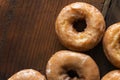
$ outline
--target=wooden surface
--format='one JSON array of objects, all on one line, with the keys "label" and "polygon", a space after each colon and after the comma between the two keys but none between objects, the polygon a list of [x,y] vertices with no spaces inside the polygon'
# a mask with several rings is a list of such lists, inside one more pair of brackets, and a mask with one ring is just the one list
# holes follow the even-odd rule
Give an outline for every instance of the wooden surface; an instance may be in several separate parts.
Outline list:
[{"label": "wooden surface", "polygon": [[119,15],[120,11],[120,0],[112,0],[111,3],[111,5],[109,7],[108,12],[106,16],[106,22],[107,26],[111,26],[109,25],[113,24],[117,22],[120,22],[120,13]]},{"label": "wooden surface", "polygon": [[[46,74],[45,73],[46,64],[49,58],[57,51],[61,50],[66,49],[65,47],[61,45],[56,35],[55,30],[55,26],[54,26],[56,18],[61,9],[66,5],[70,3],[78,1],[82,1],[87,2],[95,6],[102,12],[103,8],[104,0],[0,0],[0,80],[5,80],[13,74],[18,71],[22,69],[28,68],[32,68],[37,70],[41,72],[42,74]],[[100,71],[101,77],[106,73],[114,68],[108,61],[105,56],[102,48],[102,44],[100,42],[95,48],[89,51],[85,52],[83,52],[88,54],[95,60],[99,67]],[[106,17],[107,25],[113,24],[111,22],[113,18],[108,17],[110,16],[114,16],[110,14],[111,13],[109,8],[109,15]],[[113,0],[115,2],[120,0]],[[108,7],[111,8],[111,7],[112,6]]]}]

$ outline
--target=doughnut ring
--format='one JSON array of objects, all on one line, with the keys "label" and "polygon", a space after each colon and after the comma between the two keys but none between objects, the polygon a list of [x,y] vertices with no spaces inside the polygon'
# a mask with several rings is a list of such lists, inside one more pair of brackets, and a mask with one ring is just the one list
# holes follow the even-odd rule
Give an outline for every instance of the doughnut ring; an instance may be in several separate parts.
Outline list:
[{"label": "doughnut ring", "polygon": [[24,69],[26,70],[22,70],[18,72],[9,78],[8,80],[46,80],[44,76],[42,74],[35,70],[31,69]]},{"label": "doughnut ring", "polygon": [[[86,51],[90,49],[91,49],[97,45],[101,39],[104,33],[105,29],[105,22],[103,17],[100,11],[93,6],[87,3],[81,2],[76,2],[64,7],[59,14],[56,20],[55,27],[56,32],[61,43],[66,47],[71,50],[78,51]],[[84,20],[86,21],[86,25],[87,25],[85,29],[83,31],[79,32],[74,28],[73,23],[78,20],[80,20],[80,21]],[[82,27],[81,25],[80,27]]]},{"label": "doughnut ring", "polygon": [[120,22],[118,23],[116,23],[112,25],[109,27],[108,28],[106,32],[105,33],[103,40],[103,45],[104,49],[103,47],[106,56],[111,63],[115,66],[119,68],[120,68]]},{"label": "doughnut ring", "polygon": [[114,70],[109,72],[100,80],[120,80],[120,70]]},{"label": "doughnut ring", "polygon": [[48,62],[46,69],[46,73],[47,77],[48,80],[100,80],[99,71],[97,66],[93,59],[89,56],[84,54],[70,51],[64,50],[60,51],[59,51],[54,54],[50,59]]}]

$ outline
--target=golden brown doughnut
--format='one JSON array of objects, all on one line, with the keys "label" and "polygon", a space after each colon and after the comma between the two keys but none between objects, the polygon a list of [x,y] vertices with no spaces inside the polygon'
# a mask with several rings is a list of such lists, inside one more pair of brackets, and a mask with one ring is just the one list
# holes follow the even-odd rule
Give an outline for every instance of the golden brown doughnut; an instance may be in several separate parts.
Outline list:
[{"label": "golden brown doughnut", "polygon": [[39,72],[35,70],[31,69],[24,69],[26,70],[22,70],[18,72],[8,79],[9,80],[46,80],[44,76]]},{"label": "golden brown doughnut", "polygon": [[[58,37],[63,45],[69,49],[77,51],[86,51],[93,48],[93,47],[97,45],[97,44],[101,39],[103,35],[105,28],[105,22],[103,17],[99,10],[97,9],[93,6],[87,3],[81,2],[76,2],[64,7],[59,14],[57,18],[55,26],[56,32],[58,36]],[[87,25],[85,29],[83,30],[85,31],[79,32],[73,28],[73,24],[75,20],[76,21],[78,20],[85,20]]]},{"label": "golden brown doughnut", "polygon": [[115,70],[111,71],[104,76],[101,80],[120,80],[120,70]]},{"label": "golden brown doughnut", "polygon": [[46,69],[46,73],[47,77],[48,80],[100,80],[99,71],[97,66],[93,59],[89,56],[84,54],[70,51],[64,50],[60,51],[59,51],[54,54],[50,59],[48,62]]},{"label": "golden brown doughnut", "polygon": [[105,33],[103,40],[103,43],[104,51],[109,61],[115,66],[119,68],[120,68],[120,22],[115,24],[114,24],[109,27]]}]

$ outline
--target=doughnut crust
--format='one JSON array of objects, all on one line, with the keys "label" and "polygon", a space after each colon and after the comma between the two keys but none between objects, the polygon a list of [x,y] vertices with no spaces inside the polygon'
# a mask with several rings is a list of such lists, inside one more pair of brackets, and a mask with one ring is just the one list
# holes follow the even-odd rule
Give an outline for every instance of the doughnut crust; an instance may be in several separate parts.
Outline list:
[{"label": "doughnut crust", "polygon": [[115,70],[111,71],[104,76],[101,80],[120,80],[120,70]]},{"label": "doughnut crust", "polygon": [[103,46],[104,48],[103,47],[105,54],[110,62],[115,66],[119,68],[120,68],[120,22],[118,23],[116,23],[110,26],[105,33],[103,40]]},{"label": "doughnut crust", "polygon": [[[93,59],[89,56],[84,54],[70,51],[64,50],[60,51],[59,51],[54,54],[50,59],[48,62],[46,70],[47,79],[50,80],[100,80],[99,71],[97,66]],[[73,72],[77,74],[72,74]],[[73,75],[70,75],[71,74]]]},{"label": "doughnut crust", "polygon": [[8,80],[46,80],[44,76],[42,74],[35,70],[31,69],[24,69],[26,70],[22,70],[18,72],[9,78]]},{"label": "doughnut crust", "polygon": [[[101,39],[105,30],[105,22],[103,17],[99,10],[97,9],[93,6],[87,3],[81,2],[77,2],[73,3],[64,7],[59,14],[56,20],[55,29],[59,39],[60,39],[61,43],[66,47],[71,50],[78,51],[86,51],[90,49],[91,49],[97,45],[97,44]],[[87,25],[85,29],[83,30],[85,31],[80,32],[76,31],[73,27],[74,20],[75,21],[80,19],[81,20],[85,19],[83,20],[85,20]]]}]

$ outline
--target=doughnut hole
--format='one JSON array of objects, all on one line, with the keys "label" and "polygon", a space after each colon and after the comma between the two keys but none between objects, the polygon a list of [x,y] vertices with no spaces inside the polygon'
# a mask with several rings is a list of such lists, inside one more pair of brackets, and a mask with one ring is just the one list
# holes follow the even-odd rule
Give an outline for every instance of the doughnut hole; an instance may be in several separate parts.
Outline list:
[{"label": "doughnut hole", "polygon": [[120,46],[120,35],[119,33],[118,42]]},{"label": "doughnut hole", "polygon": [[67,74],[70,78],[75,78],[73,77],[79,78],[79,76],[75,70],[69,70],[68,69]]},{"label": "doughnut hole", "polygon": [[76,68],[72,66],[73,67],[69,66],[64,66],[63,69],[65,71],[63,75],[67,75],[63,78],[66,80],[68,79],[71,80],[85,80],[85,77],[81,74],[79,73],[78,75],[77,69],[78,68]]},{"label": "doughnut hole", "polygon": [[119,34],[118,45],[119,45],[118,49],[120,49],[120,36]]},{"label": "doughnut hole", "polygon": [[78,32],[83,32],[86,27],[87,26],[86,21],[85,19],[78,19],[74,21],[73,21],[72,25],[73,23],[73,28]]}]

